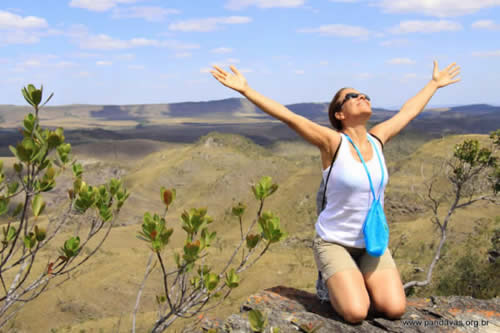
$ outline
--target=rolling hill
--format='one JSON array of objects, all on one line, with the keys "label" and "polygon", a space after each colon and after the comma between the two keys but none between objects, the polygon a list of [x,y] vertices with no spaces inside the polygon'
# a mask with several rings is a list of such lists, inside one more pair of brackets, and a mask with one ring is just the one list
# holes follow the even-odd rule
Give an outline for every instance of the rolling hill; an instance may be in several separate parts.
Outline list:
[{"label": "rolling hill", "polygon": [[[75,155],[84,165],[84,177],[90,184],[98,183],[111,176],[120,176],[132,193],[104,247],[87,267],[70,281],[51,293],[44,294],[28,305],[16,318],[13,328],[21,332],[37,329],[48,331],[53,328],[61,332],[102,330],[113,331],[119,321],[126,332],[130,327],[130,315],[149,251],[146,244],[136,238],[144,211],[159,212],[162,208],[159,192],[160,186],[177,188],[177,197],[167,216],[167,223],[175,229],[171,249],[165,254],[169,264],[173,263],[168,252],[180,248],[184,240],[179,217],[183,210],[194,207],[208,207],[208,213],[215,221],[210,229],[217,231],[219,239],[213,246],[213,266],[221,265],[239,240],[239,224],[230,214],[231,207],[241,200],[248,206],[244,222],[246,227],[253,220],[257,207],[250,185],[266,174],[279,184],[279,189],[265,204],[265,210],[271,210],[277,214],[290,237],[283,243],[275,246],[243,277],[242,284],[214,314],[225,316],[233,312],[249,294],[280,284],[313,292],[316,270],[310,247],[316,216],[315,197],[320,179],[320,161],[316,148],[303,142],[279,141],[264,148],[244,136],[222,133],[209,133],[193,143],[169,143],[144,140],[100,140],[75,147]],[[415,272],[416,268],[425,267],[431,259],[438,236],[427,209],[412,191],[412,184],[422,184],[421,165],[427,170],[449,156],[455,144],[467,138],[476,138],[485,144],[488,140],[486,135],[463,136],[459,135],[423,142],[402,136],[402,141],[395,140],[387,144],[385,152],[392,173],[386,195],[386,208],[391,230],[391,249],[395,248],[405,234],[407,240],[399,249],[395,259],[405,280],[423,275]],[[444,273],[465,250],[462,244],[473,235],[477,238],[475,252],[485,254],[494,217],[500,215],[498,208],[480,203],[458,212],[453,218],[443,263],[438,266],[434,276]],[[155,315],[154,297],[158,294],[161,282],[156,272],[146,286],[139,318],[140,327],[145,330]],[[56,196],[63,195],[71,180],[62,176],[58,181]],[[51,248],[53,252],[66,235],[73,232],[72,223]],[[65,201],[65,197],[48,210],[54,212]],[[179,322],[176,327],[182,327],[183,322]],[[414,191],[422,191],[417,185]]]}]

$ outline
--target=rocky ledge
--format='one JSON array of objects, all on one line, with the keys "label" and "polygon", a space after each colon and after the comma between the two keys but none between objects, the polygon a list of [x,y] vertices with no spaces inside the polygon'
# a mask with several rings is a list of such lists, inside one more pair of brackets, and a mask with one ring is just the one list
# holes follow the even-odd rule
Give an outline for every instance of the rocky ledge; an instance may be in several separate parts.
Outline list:
[{"label": "rocky ledge", "polygon": [[215,332],[252,333],[248,319],[247,312],[253,309],[258,310],[267,315],[268,323],[263,332],[272,332],[272,328],[279,328],[279,333],[298,332],[313,332],[312,328],[319,327],[315,333],[338,332],[485,332],[500,332],[500,298],[488,300],[482,300],[464,296],[435,297],[425,298],[407,298],[407,310],[404,316],[398,320],[388,320],[374,313],[369,313],[368,318],[360,324],[356,325],[349,324],[334,312],[329,303],[320,303],[314,294],[293,288],[278,286],[248,297],[247,301],[242,305],[240,314],[233,314],[224,320],[205,318],[201,321],[196,329],[187,329],[183,332]]}]

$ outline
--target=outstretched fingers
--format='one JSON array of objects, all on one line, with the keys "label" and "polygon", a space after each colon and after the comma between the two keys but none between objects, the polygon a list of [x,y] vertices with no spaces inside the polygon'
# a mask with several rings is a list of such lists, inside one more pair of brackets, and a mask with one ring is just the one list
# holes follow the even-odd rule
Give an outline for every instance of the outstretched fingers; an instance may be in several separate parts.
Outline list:
[{"label": "outstretched fingers", "polygon": [[213,68],[215,68],[216,72],[220,75],[224,77],[228,75],[228,73],[218,66],[217,65],[213,65]]},{"label": "outstretched fingers", "polygon": [[230,70],[231,68],[232,72],[238,76],[241,76],[241,74],[237,68],[233,65],[230,65]]},{"label": "outstretched fingers", "polygon": [[457,64],[455,63],[457,62],[454,62],[452,63],[446,67],[447,72],[448,71]]},{"label": "outstretched fingers", "polygon": [[214,77],[215,78],[219,81],[222,82],[225,80],[225,77],[218,73],[214,71],[210,71],[210,72]]},{"label": "outstretched fingers", "polygon": [[449,71],[450,76],[453,76],[451,77],[458,75],[460,72],[460,67],[458,66]]},{"label": "outstretched fingers", "polygon": [[226,78],[228,74],[228,73],[216,65],[213,66],[214,70],[209,71],[216,79],[222,83]]},{"label": "outstretched fingers", "polygon": [[452,79],[456,77],[456,76],[460,74],[460,71],[455,71],[457,72],[451,73],[449,75],[450,79]]}]

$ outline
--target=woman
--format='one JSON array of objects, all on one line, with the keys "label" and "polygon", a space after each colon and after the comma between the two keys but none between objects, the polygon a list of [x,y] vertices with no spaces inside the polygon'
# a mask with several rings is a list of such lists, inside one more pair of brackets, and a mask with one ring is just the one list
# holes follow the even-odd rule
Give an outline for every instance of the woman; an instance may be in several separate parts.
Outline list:
[{"label": "woman", "polygon": [[[284,106],[262,95],[250,87],[244,77],[234,66],[230,67],[233,73],[227,72],[217,66],[210,72],[220,83],[240,93],[266,113],[282,121],[293,129],[307,141],[319,148],[323,167],[323,179],[325,180],[336,152],[338,151],[327,185],[326,199],[327,205],[318,218],[316,225],[317,234],[313,247],[316,262],[328,289],[329,299],[335,311],[341,315],[348,323],[361,323],[367,315],[370,305],[390,319],[400,318],[405,313],[406,299],[399,273],[388,249],[380,258],[369,256],[364,249],[364,241],[361,229],[369,207],[370,189],[366,174],[354,148],[346,139],[345,135],[349,136],[360,152],[369,167],[373,183],[378,185],[381,179],[381,170],[374,149],[379,149],[409,124],[424,108],[437,89],[459,81],[461,79],[453,79],[460,73],[460,69],[454,62],[439,72],[437,61],[434,62],[432,78],[420,92],[406,102],[398,113],[391,118],[373,127],[368,134],[366,124],[372,113],[369,96],[351,88],[343,88],[335,94],[329,108],[329,116],[333,129],[322,126],[292,112]],[[377,147],[371,145],[368,135],[376,139]],[[346,229],[344,217],[349,220],[350,224]],[[339,208],[339,203],[346,206]],[[340,188],[343,192],[335,192]]]}]

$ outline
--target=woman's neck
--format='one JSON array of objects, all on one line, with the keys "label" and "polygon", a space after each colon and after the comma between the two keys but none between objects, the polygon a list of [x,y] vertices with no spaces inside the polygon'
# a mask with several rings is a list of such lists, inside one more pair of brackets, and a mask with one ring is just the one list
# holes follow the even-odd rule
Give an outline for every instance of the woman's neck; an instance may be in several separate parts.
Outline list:
[{"label": "woman's neck", "polygon": [[367,141],[367,131],[365,126],[363,125],[357,125],[359,126],[355,126],[345,127],[342,131],[343,133],[348,135],[358,147],[360,147],[364,146]]}]

